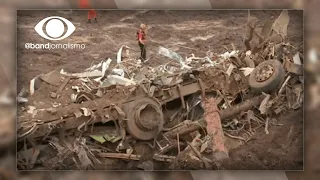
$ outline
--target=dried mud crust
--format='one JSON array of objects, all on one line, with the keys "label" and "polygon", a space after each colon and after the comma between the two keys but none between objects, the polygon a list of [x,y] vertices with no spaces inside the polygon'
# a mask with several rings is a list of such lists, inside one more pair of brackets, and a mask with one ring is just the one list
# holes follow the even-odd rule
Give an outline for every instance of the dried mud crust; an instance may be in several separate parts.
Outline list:
[{"label": "dried mud crust", "polygon": [[238,149],[229,151],[230,160],[224,164],[224,167],[231,170],[241,169],[244,170],[257,170],[261,169],[270,170],[278,170],[282,169],[301,170],[303,166],[303,147],[301,144],[303,141],[303,119],[302,110],[297,110],[299,111],[289,112],[290,115],[281,117],[281,120],[277,123],[285,125],[283,126],[272,126],[269,130],[270,134],[266,135],[263,130],[256,134],[255,133],[255,138],[246,143],[245,148],[238,147]]},{"label": "dried mud crust", "polygon": [[[183,56],[193,53],[197,56],[204,56],[208,50],[218,53],[224,53],[226,45],[230,50],[232,42],[238,50],[243,47],[242,37],[245,33],[244,25],[247,19],[247,11],[237,11],[189,11],[151,11],[137,16],[131,20],[120,22],[121,18],[133,14],[135,11],[98,11],[99,23],[86,24],[87,11],[75,11],[70,15],[59,14],[55,11],[42,11],[36,12],[26,11],[18,15],[18,58],[17,62],[18,84],[18,91],[23,87],[28,88],[30,80],[40,74],[62,69],[68,72],[81,72],[93,63],[109,57],[115,60],[117,51],[123,43],[138,50],[135,34],[138,26],[142,22],[152,27],[148,32],[149,41],[147,55],[152,57],[147,64],[152,66],[156,66],[168,62],[166,58],[157,55],[157,50],[160,45],[174,50]],[[279,118],[278,122],[284,124],[283,126],[272,126],[269,130],[272,134],[266,135],[261,131],[256,140],[249,141],[248,145],[242,146],[230,152],[231,161],[225,164],[226,169],[302,169],[302,160],[297,158],[302,156],[302,112],[294,112],[293,116]],[[54,15],[58,15],[70,19],[77,29],[67,40],[60,43],[72,42],[86,44],[86,50],[24,50],[24,43],[30,42],[37,43],[46,42],[34,32],[33,28],[41,19]],[[294,46],[298,46],[303,40],[303,16],[297,12],[290,12],[290,22],[288,27],[289,41],[292,41]],[[279,15],[281,11],[252,11],[251,15],[263,21]],[[36,101],[47,101],[51,89],[41,89],[35,93],[34,100],[30,99],[30,103]],[[126,169],[126,164],[121,163],[112,165],[107,169]],[[291,135],[292,143],[287,146],[282,146],[288,142],[287,136],[293,126]],[[110,91],[110,99],[119,93]],[[140,53],[132,51],[131,55],[138,57]],[[212,82],[219,80],[210,78]],[[117,98],[123,98],[120,94]],[[69,100],[69,96],[64,97]]]}]

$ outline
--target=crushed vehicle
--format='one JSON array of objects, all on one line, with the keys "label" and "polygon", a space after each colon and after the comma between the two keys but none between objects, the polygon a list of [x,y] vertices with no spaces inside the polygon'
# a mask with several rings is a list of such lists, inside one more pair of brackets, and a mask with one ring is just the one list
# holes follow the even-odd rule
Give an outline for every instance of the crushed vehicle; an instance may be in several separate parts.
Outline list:
[{"label": "crushed vehicle", "polygon": [[[160,162],[166,164],[166,169],[220,169],[222,161],[229,158],[228,149],[224,142],[226,137],[233,138],[245,144],[253,136],[255,131],[262,128],[268,133],[268,126],[276,123],[276,117],[289,110],[301,108],[303,100],[303,55],[286,40],[286,31],[289,21],[288,11],[283,11],[274,23],[266,23],[260,32],[255,31],[256,22],[248,21],[248,34],[244,41],[245,49],[228,52],[221,54],[209,53],[206,57],[200,58],[193,55],[184,59],[177,53],[160,46],[158,54],[173,61],[158,67],[149,67],[136,60],[122,55],[131,48],[124,46],[120,47],[115,64],[112,68],[112,60],[108,59],[92,66],[82,73],[68,73],[63,70],[40,75],[31,80],[28,92],[30,96],[19,94],[22,105],[35,98],[43,86],[56,87],[56,92],[42,91],[47,94],[47,102],[39,102],[22,109],[19,113],[17,126],[18,150],[18,169],[112,169],[111,159],[119,159],[127,163],[132,161],[138,164],[130,169],[157,170],[155,163]],[[251,43],[254,34],[258,39],[258,44]]]}]

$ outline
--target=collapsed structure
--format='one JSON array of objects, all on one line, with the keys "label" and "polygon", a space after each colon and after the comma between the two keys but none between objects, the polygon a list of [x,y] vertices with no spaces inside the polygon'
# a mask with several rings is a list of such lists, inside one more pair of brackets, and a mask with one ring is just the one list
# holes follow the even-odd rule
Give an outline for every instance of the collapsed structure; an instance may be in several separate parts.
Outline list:
[{"label": "collapsed structure", "polygon": [[[178,54],[163,47],[159,47],[159,55],[173,60],[156,68],[144,65],[140,62],[123,54],[131,48],[123,46],[119,49],[116,64],[112,68],[112,60],[108,59],[92,66],[82,73],[68,73],[63,70],[40,75],[31,80],[29,91],[30,97],[26,98],[26,90],[21,91],[18,97],[20,103],[34,102],[19,112],[17,128],[18,148],[18,169],[44,168],[49,169],[106,169],[106,159],[122,159],[126,162],[131,161],[140,161],[134,169],[152,170],[155,162],[162,162],[167,165],[165,169],[220,169],[220,162],[228,158],[228,149],[225,145],[225,136],[247,143],[256,130],[263,128],[268,133],[268,126],[276,123],[276,117],[288,110],[301,108],[303,100],[303,55],[287,41],[288,11],[283,11],[274,23],[265,23],[260,33],[254,28],[258,23],[248,19],[248,34],[244,41],[246,49],[239,51],[235,50],[221,54],[210,53],[204,58],[191,56],[184,59]],[[37,94],[42,93],[49,93],[47,102],[36,102]],[[47,92],[45,86],[56,87],[56,92]],[[150,151],[141,150],[140,146],[148,146]],[[258,43],[252,43],[254,36],[258,37]]]}]

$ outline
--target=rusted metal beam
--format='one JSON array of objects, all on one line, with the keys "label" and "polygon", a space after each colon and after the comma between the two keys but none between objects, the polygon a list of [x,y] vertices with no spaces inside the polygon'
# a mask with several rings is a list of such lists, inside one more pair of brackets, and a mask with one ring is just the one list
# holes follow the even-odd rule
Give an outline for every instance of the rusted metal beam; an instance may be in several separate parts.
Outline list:
[{"label": "rusted metal beam", "polygon": [[173,129],[163,134],[165,135],[165,136],[169,138],[174,138],[174,140],[177,136],[178,133],[180,137],[181,136],[182,136],[198,130],[203,129],[206,127],[205,120],[203,119],[198,120],[193,122],[187,123],[185,121],[181,123],[183,125],[176,127],[178,128],[173,128]]},{"label": "rusted metal beam", "polygon": [[194,93],[195,93],[199,91],[203,88],[203,89],[206,88],[201,86],[197,81],[196,83],[192,83],[187,85],[181,86],[180,92],[178,87],[173,87],[169,90],[171,94],[172,95],[168,98],[161,101],[162,104],[164,104],[173,100],[180,98],[182,95],[183,97]]},{"label": "rusted metal beam", "polygon": [[256,106],[260,105],[263,100],[265,97],[265,95],[260,95],[250,99],[246,100],[243,102],[232,107],[225,109],[220,112],[220,117],[222,120],[226,119],[231,118],[237,115],[243,111],[247,111],[251,109]]}]

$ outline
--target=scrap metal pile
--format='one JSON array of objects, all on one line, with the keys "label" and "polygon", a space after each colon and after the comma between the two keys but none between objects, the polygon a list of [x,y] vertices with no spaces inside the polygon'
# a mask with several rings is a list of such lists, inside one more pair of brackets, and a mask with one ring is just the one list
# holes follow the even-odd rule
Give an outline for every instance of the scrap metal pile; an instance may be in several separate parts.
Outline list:
[{"label": "scrap metal pile", "polygon": [[[248,21],[248,34],[244,42],[246,49],[239,51],[234,50],[220,55],[210,52],[205,58],[198,58],[193,55],[184,59],[178,54],[160,46],[158,53],[164,58],[170,58],[170,62],[158,67],[150,67],[128,56],[129,47],[121,46],[114,64],[110,58],[92,66],[82,73],[68,73],[63,70],[40,75],[31,80],[29,92],[25,89],[17,96],[20,104],[17,128],[18,147],[18,169],[117,169],[116,163],[123,162],[126,169],[214,169],[221,168],[219,163],[228,158],[228,148],[225,144],[226,137],[245,143],[251,139],[257,131],[264,131],[268,134],[268,126],[278,125],[277,118],[286,111],[302,108],[303,98],[303,58],[302,54],[286,40],[289,17],[287,11],[283,11],[275,23],[266,23],[260,32],[256,31],[257,22]],[[258,37],[258,43],[253,41],[254,37]],[[157,166],[160,161],[163,166]]]}]

